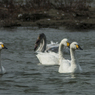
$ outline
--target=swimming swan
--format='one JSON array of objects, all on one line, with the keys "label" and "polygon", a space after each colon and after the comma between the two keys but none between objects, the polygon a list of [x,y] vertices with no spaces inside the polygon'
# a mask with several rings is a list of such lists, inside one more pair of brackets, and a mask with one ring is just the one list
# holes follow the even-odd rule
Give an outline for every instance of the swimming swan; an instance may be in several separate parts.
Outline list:
[{"label": "swimming swan", "polygon": [[3,49],[7,49],[1,41],[0,44],[0,74],[2,74],[6,73],[6,71],[2,65],[1,60],[1,50]]},{"label": "swimming swan", "polygon": [[41,64],[46,65],[60,65],[59,62],[59,55],[63,55],[63,52],[60,51],[63,50],[64,45],[65,46],[69,46],[71,44],[68,43],[68,39],[64,38],[66,39],[64,39],[60,42],[59,49],[59,54],[54,52],[43,52],[45,53],[41,52],[40,52],[36,55],[39,60]]},{"label": "swimming swan", "polygon": [[[80,66],[77,62],[75,52],[76,48],[77,49],[83,50],[82,49],[78,44],[77,42],[72,42],[70,46],[70,50],[71,60],[63,60],[61,59],[60,63],[59,72],[60,73],[78,73],[82,72],[82,70]],[[62,59],[62,55],[60,55],[60,56]]]},{"label": "swimming swan", "polygon": [[[42,34],[39,34],[37,41],[36,40],[34,51],[39,52],[45,52],[46,50],[46,52],[50,51],[58,53],[58,50],[59,46],[58,42],[55,43],[51,41],[51,43],[49,44],[47,44],[46,37],[44,33],[40,33]],[[63,52],[65,53],[69,53],[68,48],[64,47],[63,51],[64,50]],[[65,50],[65,48],[66,48],[66,49]]]}]

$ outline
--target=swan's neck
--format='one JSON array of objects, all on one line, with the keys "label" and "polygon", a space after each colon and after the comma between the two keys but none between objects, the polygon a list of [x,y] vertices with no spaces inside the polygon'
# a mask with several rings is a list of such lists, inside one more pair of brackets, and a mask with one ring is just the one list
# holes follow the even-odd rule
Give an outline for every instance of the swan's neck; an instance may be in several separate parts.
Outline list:
[{"label": "swan's neck", "polygon": [[77,65],[77,61],[75,53],[75,50],[71,49],[70,49],[71,61],[71,66],[76,66]]},{"label": "swan's neck", "polygon": [[38,51],[43,52],[46,50],[46,38],[43,38],[40,43],[40,45],[38,49]]},{"label": "swan's neck", "polygon": [[42,51],[43,53],[46,49],[46,39],[43,39],[43,47]]},{"label": "swan's neck", "polygon": [[59,61],[63,59],[64,59],[63,56],[63,49],[64,45],[60,43],[59,48]]},{"label": "swan's neck", "polygon": [[42,39],[42,42],[40,46],[41,46],[41,52],[44,52],[46,49],[46,40],[44,39]]}]

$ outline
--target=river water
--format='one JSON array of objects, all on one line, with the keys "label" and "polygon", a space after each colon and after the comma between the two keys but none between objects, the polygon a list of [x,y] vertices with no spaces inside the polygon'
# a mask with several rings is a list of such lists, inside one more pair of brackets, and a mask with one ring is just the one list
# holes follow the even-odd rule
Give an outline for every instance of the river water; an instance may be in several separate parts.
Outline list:
[{"label": "river water", "polygon": [[[0,41],[2,41],[8,49],[6,50],[2,50],[2,63],[7,72],[6,74],[2,75],[0,75],[0,95],[91,95],[95,95],[95,32],[94,30],[82,31],[73,31],[62,29],[43,28],[39,29],[35,27],[36,28],[28,27],[19,27],[15,28],[11,28],[13,29],[6,28],[8,29],[1,28],[0,31]],[[58,70],[59,66],[48,66],[38,65],[39,61],[36,57],[36,55],[33,50],[37,36],[42,32],[46,34],[47,38],[47,42],[50,43],[50,41],[59,42],[64,38],[67,38],[71,41],[69,42],[76,41],[77,41],[83,49],[84,50],[79,50],[77,51],[78,61],[83,70],[84,71],[80,74],[62,74],[58,73]],[[70,59],[70,56],[66,54],[66,58]]]}]

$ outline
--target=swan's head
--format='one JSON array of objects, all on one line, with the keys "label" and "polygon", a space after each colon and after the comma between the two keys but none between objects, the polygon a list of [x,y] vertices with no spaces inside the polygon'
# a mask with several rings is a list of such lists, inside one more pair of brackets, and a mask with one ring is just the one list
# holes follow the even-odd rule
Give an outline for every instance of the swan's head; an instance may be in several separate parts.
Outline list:
[{"label": "swan's head", "polygon": [[1,41],[0,44],[0,50],[3,49],[7,49]]},{"label": "swan's head", "polygon": [[66,38],[64,38],[61,42],[61,44],[65,45],[63,46],[69,47],[70,45],[69,40]]},{"label": "swan's head", "polygon": [[70,44],[70,48],[74,50],[78,49],[83,50],[79,45],[77,42],[73,42]]},{"label": "swan's head", "polygon": [[39,35],[37,39],[35,45],[34,50],[35,52],[38,48],[40,44],[41,42],[42,44],[42,40],[45,39],[46,41],[46,37],[44,33],[43,33],[39,34]]}]

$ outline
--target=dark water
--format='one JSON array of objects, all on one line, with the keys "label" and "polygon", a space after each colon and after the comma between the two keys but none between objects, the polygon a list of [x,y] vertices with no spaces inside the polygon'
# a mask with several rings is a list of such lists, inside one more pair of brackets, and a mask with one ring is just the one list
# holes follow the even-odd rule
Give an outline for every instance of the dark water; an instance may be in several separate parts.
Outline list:
[{"label": "dark water", "polygon": [[[92,30],[81,32],[76,31],[72,32],[62,29],[54,29],[46,28],[41,29],[28,27],[29,28],[21,27],[17,27],[19,28],[9,29],[0,29],[0,41],[4,42],[7,48],[9,49],[5,50],[2,50],[2,63],[5,68],[7,72],[7,74],[5,74],[2,76],[0,76],[0,95],[95,95],[95,31],[93,30]],[[35,55],[33,50],[35,42],[36,39],[39,33],[41,33],[43,32],[46,34],[48,43],[52,40],[55,42],[59,42],[64,38],[68,38],[71,42],[73,41],[77,41],[83,49],[82,51],[77,51],[78,57],[78,61],[80,64],[83,70],[83,73],[81,74],[62,74],[58,73],[58,70],[59,66],[46,66],[38,65],[39,62]],[[67,58],[69,58],[69,55],[66,55]]]}]

